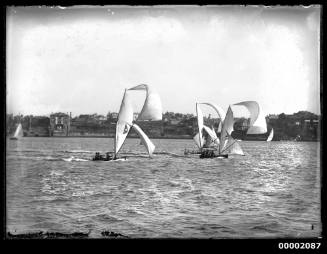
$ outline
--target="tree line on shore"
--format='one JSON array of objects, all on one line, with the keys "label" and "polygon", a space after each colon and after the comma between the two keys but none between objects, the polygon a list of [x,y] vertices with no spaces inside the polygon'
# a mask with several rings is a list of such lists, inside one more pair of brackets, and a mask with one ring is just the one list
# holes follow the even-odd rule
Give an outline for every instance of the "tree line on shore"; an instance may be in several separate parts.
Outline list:
[{"label": "tree line on shore", "polygon": [[[61,113],[56,113],[49,116],[45,116],[19,115],[7,114],[6,123],[7,136],[13,133],[18,123],[22,123],[23,129],[26,133],[32,129],[37,132],[44,133],[45,137],[57,122],[56,116],[60,116],[66,119],[63,124],[69,122],[69,129],[73,132],[94,133],[105,133],[113,134],[115,129],[114,127],[117,119],[117,114],[109,112],[106,117],[98,114],[87,115],[85,114],[77,116],[73,118],[67,114]],[[303,140],[312,141],[319,140],[320,130],[320,116],[307,111],[300,111],[293,114],[286,114],[282,113],[278,115],[270,115],[266,116],[267,125],[269,132],[273,127],[275,135],[274,140]],[[163,113],[163,120],[161,121],[143,123],[145,129],[149,132],[149,136],[155,137],[174,136],[192,137],[195,133],[197,125],[196,117],[192,114],[186,114],[170,112]],[[236,118],[234,128],[236,135],[245,135],[249,118]],[[210,118],[210,116],[205,118],[205,122],[212,126],[217,128],[219,123],[219,119]]]}]

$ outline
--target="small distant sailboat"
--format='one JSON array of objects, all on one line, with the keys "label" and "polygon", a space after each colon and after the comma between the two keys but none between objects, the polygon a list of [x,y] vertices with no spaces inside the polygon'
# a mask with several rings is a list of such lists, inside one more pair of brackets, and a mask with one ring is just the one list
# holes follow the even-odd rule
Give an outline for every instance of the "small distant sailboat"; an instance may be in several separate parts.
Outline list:
[{"label": "small distant sailboat", "polygon": [[16,129],[13,137],[10,137],[11,140],[17,140],[21,137],[23,137],[23,130],[22,125],[23,124],[19,123]]},{"label": "small distant sailboat", "polygon": [[274,134],[273,128],[272,128],[268,137],[266,141],[268,142],[272,141]]}]

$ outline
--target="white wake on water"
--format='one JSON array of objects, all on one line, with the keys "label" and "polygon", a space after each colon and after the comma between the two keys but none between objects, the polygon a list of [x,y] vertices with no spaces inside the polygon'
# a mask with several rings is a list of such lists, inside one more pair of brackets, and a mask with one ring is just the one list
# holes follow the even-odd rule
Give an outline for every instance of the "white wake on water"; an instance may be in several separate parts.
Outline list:
[{"label": "white wake on water", "polygon": [[69,162],[76,161],[89,161],[91,160],[79,158],[74,158],[76,157],[72,156],[69,158],[63,158],[62,160]]}]

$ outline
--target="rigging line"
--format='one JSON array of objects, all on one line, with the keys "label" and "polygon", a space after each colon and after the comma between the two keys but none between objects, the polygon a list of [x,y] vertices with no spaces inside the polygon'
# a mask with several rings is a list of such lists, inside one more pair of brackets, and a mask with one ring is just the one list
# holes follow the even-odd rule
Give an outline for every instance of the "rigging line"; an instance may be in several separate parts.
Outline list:
[{"label": "rigging line", "polygon": [[224,149],[223,150],[221,153],[225,151],[235,143],[238,141],[234,140],[234,142],[226,148]]}]

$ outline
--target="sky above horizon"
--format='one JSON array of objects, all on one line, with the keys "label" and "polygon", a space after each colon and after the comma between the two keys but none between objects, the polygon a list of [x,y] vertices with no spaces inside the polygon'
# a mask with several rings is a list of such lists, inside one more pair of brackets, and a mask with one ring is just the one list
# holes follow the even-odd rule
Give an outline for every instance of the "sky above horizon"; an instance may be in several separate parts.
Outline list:
[{"label": "sky above horizon", "polygon": [[[195,102],[213,102],[227,110],[228,105],[253,99],[258,102],[262,110],[268,114],[295,113],[303,109],[320,115],[320,6],[300,7],[203,6],[164,6],[142,7],[115,6],[95,7],[80,6],[67,8],[57,7],[35,7],[11,7],[7,8],[6,61],[6,71],[7,113],[19,114],[48,115],[52,112],[70,112],[74,115],[98,113],[118,112],[125,88],[129,88],[142,83],[150,85],[157,90],[161,98],[164,112],[195,113]],[[135,105],[139,111],[145,94],[140,93],[135,96]]]}]

